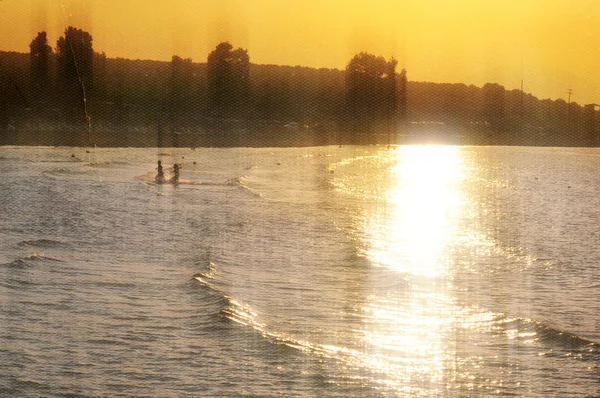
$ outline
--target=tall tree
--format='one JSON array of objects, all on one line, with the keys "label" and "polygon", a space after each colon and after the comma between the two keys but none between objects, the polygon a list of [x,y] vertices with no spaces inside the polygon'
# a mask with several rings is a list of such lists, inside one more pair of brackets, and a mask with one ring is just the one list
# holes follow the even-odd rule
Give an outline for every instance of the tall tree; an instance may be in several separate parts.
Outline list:
[{"label": "tall tree", "polygon": [[407,77],[407,73],[406,69],[402,69],[402,70],[398,76],[398,96],[397,100],[398,112],[398,117],[401,124],[405,125],[407,122],[408,113],[407,92],[408,82]]},{"label": "tall tree", "polygon": [[65,35],[57,40],[56,53],[59,90],[66,113],[67,118],[73,123],[81,121],[87,129],[87,138],[78,133],[77,129],[63,137],[64,143],[70,145],[94,145],[91,129],[90,116],[88,110],[89,93],[93,88],[93,76],[94,54],[92,43],[92,36],[87,32],[70,26],[65,29]]},{"label": "tall tree", "polygon": [[172,56],[171,65],[170,93],[168,108],[171,127],[175,133],[180,129],[184,115],[188,114],[192,106],[192,87],[193,65],[191,57],[184,59],[176,55]]},{"label": "tall tree", "polygon": [[397,86],[397,75],[395,71],[398,62],[393,58],[388,62],[382,56],[377,56],[364,52],[362,52],[352,58],[346,68],[346,107],[349,126],[354,143],[364,143],[372,141],[372,134],[376,133],[387,135],[394,127],[397,116],[398,97]]},{"label": "tall tree", "polygon": [[174,54],[171,61],[171,78],[170,82],[171,92],[171,102],[174,107],[180,109],[188,108],[190,105],[191,99],[193,68],[192,58],[188,58],[184,59]]},{"label": "tall tree", "polygon": [[96,99],[97,98],[106,98],[107,94],[107,58],[104,52],[100,53],[94,52],[93,61],[93,86]]},{"label": "tall tree", "polygon": [[503,86],[495,83],[487,83],[482,87],[483,99],[483,116],[489,131],[492,135],[490,138],[492,144],[505,143],[503,137],[506,132],[505,117],[505,90]]},{"label": "tall tree", "polygon": [[37,93],[47,91],[50,85],[50,63],[52,55],[52,48],[48,43],[46,31],[43,31],[38,33],[36,37],[30,44],[30,68],[32,85]]},{"label": "tall tree", "polygon": [[207,62],[208,72],[209,94],[214,108],[220,115],[227,116],[239,116],[246,115],[249,107],[250,93],[249,68],[250,63],[248,54],[246,50],[239,48],[234,50],[232,45],[228,42],[222,42],[209,54]]},{"label": "tall tree", "polygon": [[84,94],[93,89],[93,75],[94,53],[92,45],[92,37],[88,32],[69,26],[65,31],[65,35],[57,40],[57,64],[60,83],[70,96],[78,91]]}]

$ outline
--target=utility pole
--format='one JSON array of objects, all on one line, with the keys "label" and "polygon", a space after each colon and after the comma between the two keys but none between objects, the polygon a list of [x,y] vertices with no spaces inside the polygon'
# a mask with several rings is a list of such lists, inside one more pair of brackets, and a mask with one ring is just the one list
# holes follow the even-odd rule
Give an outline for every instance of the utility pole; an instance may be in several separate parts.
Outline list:
[{"label": "utility pole", "polygon": [[[571,96],[573,92],[573,89],[569,88],[567,91],[568,95],[568,99],[567,118],[567,128],[570,130],[571,128],[571,109],[570,104],[571,100]],[[569,130],[569,134],[571,134],[571,133]]]}]

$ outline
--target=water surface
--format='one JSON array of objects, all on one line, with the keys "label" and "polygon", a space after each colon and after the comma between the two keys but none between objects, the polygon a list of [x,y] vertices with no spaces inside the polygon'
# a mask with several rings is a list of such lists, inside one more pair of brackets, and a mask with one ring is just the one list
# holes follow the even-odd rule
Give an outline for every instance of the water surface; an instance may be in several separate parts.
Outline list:
[{"label": "water surface", "polygon": [[[600,284],[597,277],[600,258],[599,151],[595,149],[423,146],[396,147],[333,147],[282,149],[115,149],[0,147],[0,343],[0,393],[24,397],[187,396],[362,396],[452,397],[467,396],[591,397],[600,395]],[[161,159],[167,171],[174,162],[183,164],[180,185],[154,185],[156,159]]]}]

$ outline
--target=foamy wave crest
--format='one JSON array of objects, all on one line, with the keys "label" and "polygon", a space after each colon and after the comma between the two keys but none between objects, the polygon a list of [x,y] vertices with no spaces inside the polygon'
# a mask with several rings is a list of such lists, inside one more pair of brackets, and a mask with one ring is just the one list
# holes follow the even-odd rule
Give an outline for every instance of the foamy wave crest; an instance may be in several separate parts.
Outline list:
[{"label": "foamy wave crest", "polygon": [[353,358],[356,360],[364,355],[358,351],[344,347],[315,343],[303,339],[299,339],[289,334],[281,332],[274,331],[265,323],[258,320],[259,316],[250,306],[228,296],[225,296],[228,304],[222,311],[223,315],[228,319],[243,326],[252,328],[273,343],[285,345],[307,354],[316,355],[334,359]]},{"label": "foamy wave crest", "polygon": [[31,255],[19,258],[15,260],[10,263],[6,264],[11,267],[34,267],[37,263],[46,262],[60,262],[60,260],[48,257],[47,257],[42,253],[33,253]]},{"label": "foamy wave crest", "polygon": [[263,198],[263,195],[249,186],[249,184],[248,180],[243,177],[240,177],[235,180],[236,184],[242,188],[246,191],[258,197]]},{"label": "foamy wave crest", "polygon": [[212,262],[209,261],[205,271],[195,274],[192,278],[196,280],[202,284],[213,288],[213,290],[216,290],[212,284],[211,283],[211,282],[216,274],[216,265]]},{"label": "foamy wave crest", "polygon": [[390,375],[399,375],[405,370],[401,364],[392,361],[384,355],[371,352],[361,351],[348,347],[332,344],[326,344],[310,341],[305,338],[297,338],[291,334],[273,330],[269,325],[259,319],[259,315],[250,306],[230,297],[226,296],[228,305],[222,312],[227,319],[244,327],[251,328],[272,344],[283,346],[299,352],[306,355],[313,356],[339,363],[346,368],[357,369],[363,381],[379,385],[382,389],[396,389],[402,386],[403,381],[392,378],[383,378],[379,377],[382,373]]}]

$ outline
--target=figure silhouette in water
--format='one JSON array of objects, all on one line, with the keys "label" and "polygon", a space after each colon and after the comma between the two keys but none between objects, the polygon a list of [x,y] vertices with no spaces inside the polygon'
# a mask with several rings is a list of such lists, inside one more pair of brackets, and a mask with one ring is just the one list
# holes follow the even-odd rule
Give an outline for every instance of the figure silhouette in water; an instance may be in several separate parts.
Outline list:
[{"label": "figure silhouette in water", "polygon": [[177,183],[179,179],[180,175],[180,167],[178,164],[174,164],[173,168],[174,170],[174,174],[172,178],[171,177],[170,182],[175,183]]},{"label": "figure silhouette in water", "polygon": [[165,181],[163,169],[162,165],[160,160],[158,160],[157,174],[155,178],[155,179],[157,183],[161,183]]}]

